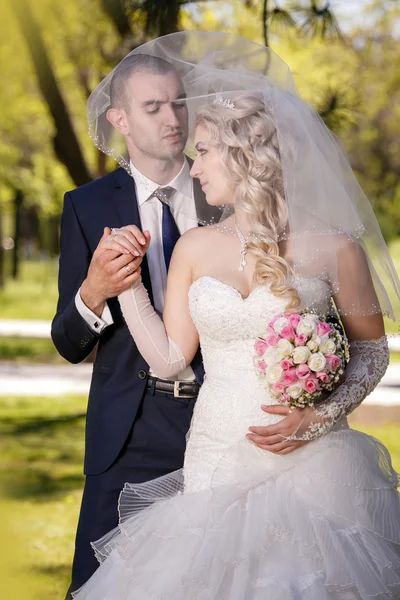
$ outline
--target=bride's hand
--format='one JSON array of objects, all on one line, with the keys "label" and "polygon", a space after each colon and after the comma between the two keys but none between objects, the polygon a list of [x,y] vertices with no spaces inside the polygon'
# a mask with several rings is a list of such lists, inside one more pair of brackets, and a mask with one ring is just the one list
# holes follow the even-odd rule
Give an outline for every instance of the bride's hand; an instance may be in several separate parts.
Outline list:
[{"label": "bride's hand", "polygon": [[291,409],[288,407],[280,405],[270,405],[261,407],[266,413],[285,416],[277,423],[269,426],[249,427],[249,433],[245,436],[260,448],[278,454],[287,454],[310,442],[307,441],[295,440],[287,439],[291,436],[301,438],[311,424],[320,422],[321,418],[316,415],[315,411],[311,408],[301,408]]},{"label": "bride's hand", "polygon": [[120,228],[112,229],[110,234],[102,243],[103,248],[114,250],[124,254],[129,253],[136,257],[143,257],[148,248],[150,241],[150,232],[146,231],[142,233],[138,227],[134,225],[129,225]]}]

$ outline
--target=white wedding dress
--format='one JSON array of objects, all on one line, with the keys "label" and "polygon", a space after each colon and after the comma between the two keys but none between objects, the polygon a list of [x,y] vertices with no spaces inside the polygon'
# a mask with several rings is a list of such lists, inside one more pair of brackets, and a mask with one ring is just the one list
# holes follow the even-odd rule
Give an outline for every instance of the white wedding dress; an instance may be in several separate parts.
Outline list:
[{"label": "white wedding dress", "polygon": [[[263,412],[260,406],[272,402],[253,365],[254,341],[264,331],[269,320],[284,309],[284,301],[272,295],[267,286],[258,287],[245,300],[235,288],[211,277],[202,277],[192,284],[189,295],[191,315],[200,335],[206,378],[196,403],[182,471],[139,485],[126,484],[120,499],[120,527],[93,544],[101,566],[75,596],[80,600],[382,600],[400,598],[400,505],[397,474],[393,470],[388,452],[376,439],[349,428],[344,416],[330,432],[285,456],[260,450],[245,438],[249,426],[270,424],[281,418]],[[297,289],[305,305],[320,312],[327,312],[330,295],[329,286],[318,278],[298,281]]]}]

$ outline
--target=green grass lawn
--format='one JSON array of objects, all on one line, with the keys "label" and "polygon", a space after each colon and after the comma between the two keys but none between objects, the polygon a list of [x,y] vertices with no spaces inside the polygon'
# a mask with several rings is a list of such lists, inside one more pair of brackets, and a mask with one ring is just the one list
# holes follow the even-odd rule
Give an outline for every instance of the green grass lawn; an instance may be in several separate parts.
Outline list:
[{"label": "green grass lawn", "polygon": [[[68,586],[74,536],[83,482],[82,472],[85,398],[75,397],[41,398],[0,398],[0,483],[2,490],[0,501],[0,513],[2,540],[0,547],[0,578],[3,595],[8,600],[61,600]],[[400,471],[400,423],[390,423],[377,427],[358,427],[383,441],[391,451],[395,467]]]},{"label": "green grass lawn", "polygon": [[1,529],[6,541],[0,545],[0,566],[5,572],[0,574],[4,596],[9,600],[54,600],[63,598],[67,588],[73,551],[74,536],[83,484],[82,468],[86,398],[72,397],[53,398],[0,398],[0,453],[1,457],[0,476],[0,513],[2,518]]},{"label": "green grass lawn", "polygon": [[0,360],[15,361],[19,363],[30,363],[34,362],[39,363],[53,364],[58,363],[58,364],[66,362],[58,353],[53,344],[51,339],[36,339],[14,338],[6,338],[0,337]]},{"label": "green grass lawn", "polygon": [[[400,272],[400,239],[396,239],[390,243],[389,248],[390,253],[393,260],[394,266],[398,275]],[[386,317],[385,322],[386,330],[391,333],[400,334],[399,323],[395,323]],[[398,300],[394,307],[393,307],[398,315],[400,311],[400,300]]]},{"label": "green grass lawn", "polygon": [[55,313],[58,294],[57,287],[58,261],[53,260],[51,261],[23,261],[21,264],[21,273],[18,280],[7,279],[4,289],[0,291],[0,318],[5,319],[16,319],[51,320]]}]

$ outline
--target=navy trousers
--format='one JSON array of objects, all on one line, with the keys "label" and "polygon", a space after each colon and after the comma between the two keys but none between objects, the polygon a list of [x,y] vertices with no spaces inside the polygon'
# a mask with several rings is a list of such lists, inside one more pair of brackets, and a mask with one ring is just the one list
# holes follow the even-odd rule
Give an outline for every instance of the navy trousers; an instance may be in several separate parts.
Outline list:
[{"label": "navy trousers", "polygon": [[145,482],[182,468],[186,441],[186,436],[192,416],[195,399],[179,399],[167,394],[147,390],[142,400],[140,409],[122,451],[111,467],[103,473],[96,475],[87,475],[84,490],[76,538],[75,552],[72,570],[72,583],[67,593],[66,599],[71,598],[70,592],[75,591],[89,579],[99,565],[90,544],[118,525],[117,503],[119,495],[126,482],[138,483]]}]

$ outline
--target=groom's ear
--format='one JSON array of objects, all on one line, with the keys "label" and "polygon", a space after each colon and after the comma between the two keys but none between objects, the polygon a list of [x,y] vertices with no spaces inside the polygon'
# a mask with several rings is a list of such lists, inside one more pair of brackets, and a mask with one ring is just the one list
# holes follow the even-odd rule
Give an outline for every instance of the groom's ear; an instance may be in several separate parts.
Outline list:
[{"label": "groom's ear", "polygon": [[116,129],[123,135],[127,135],[129,133],[129,129],[127,121],[127,116],[125,110],[121,108],[112,108],[107,111],[106,115],[107,119],[112,125]]}]

